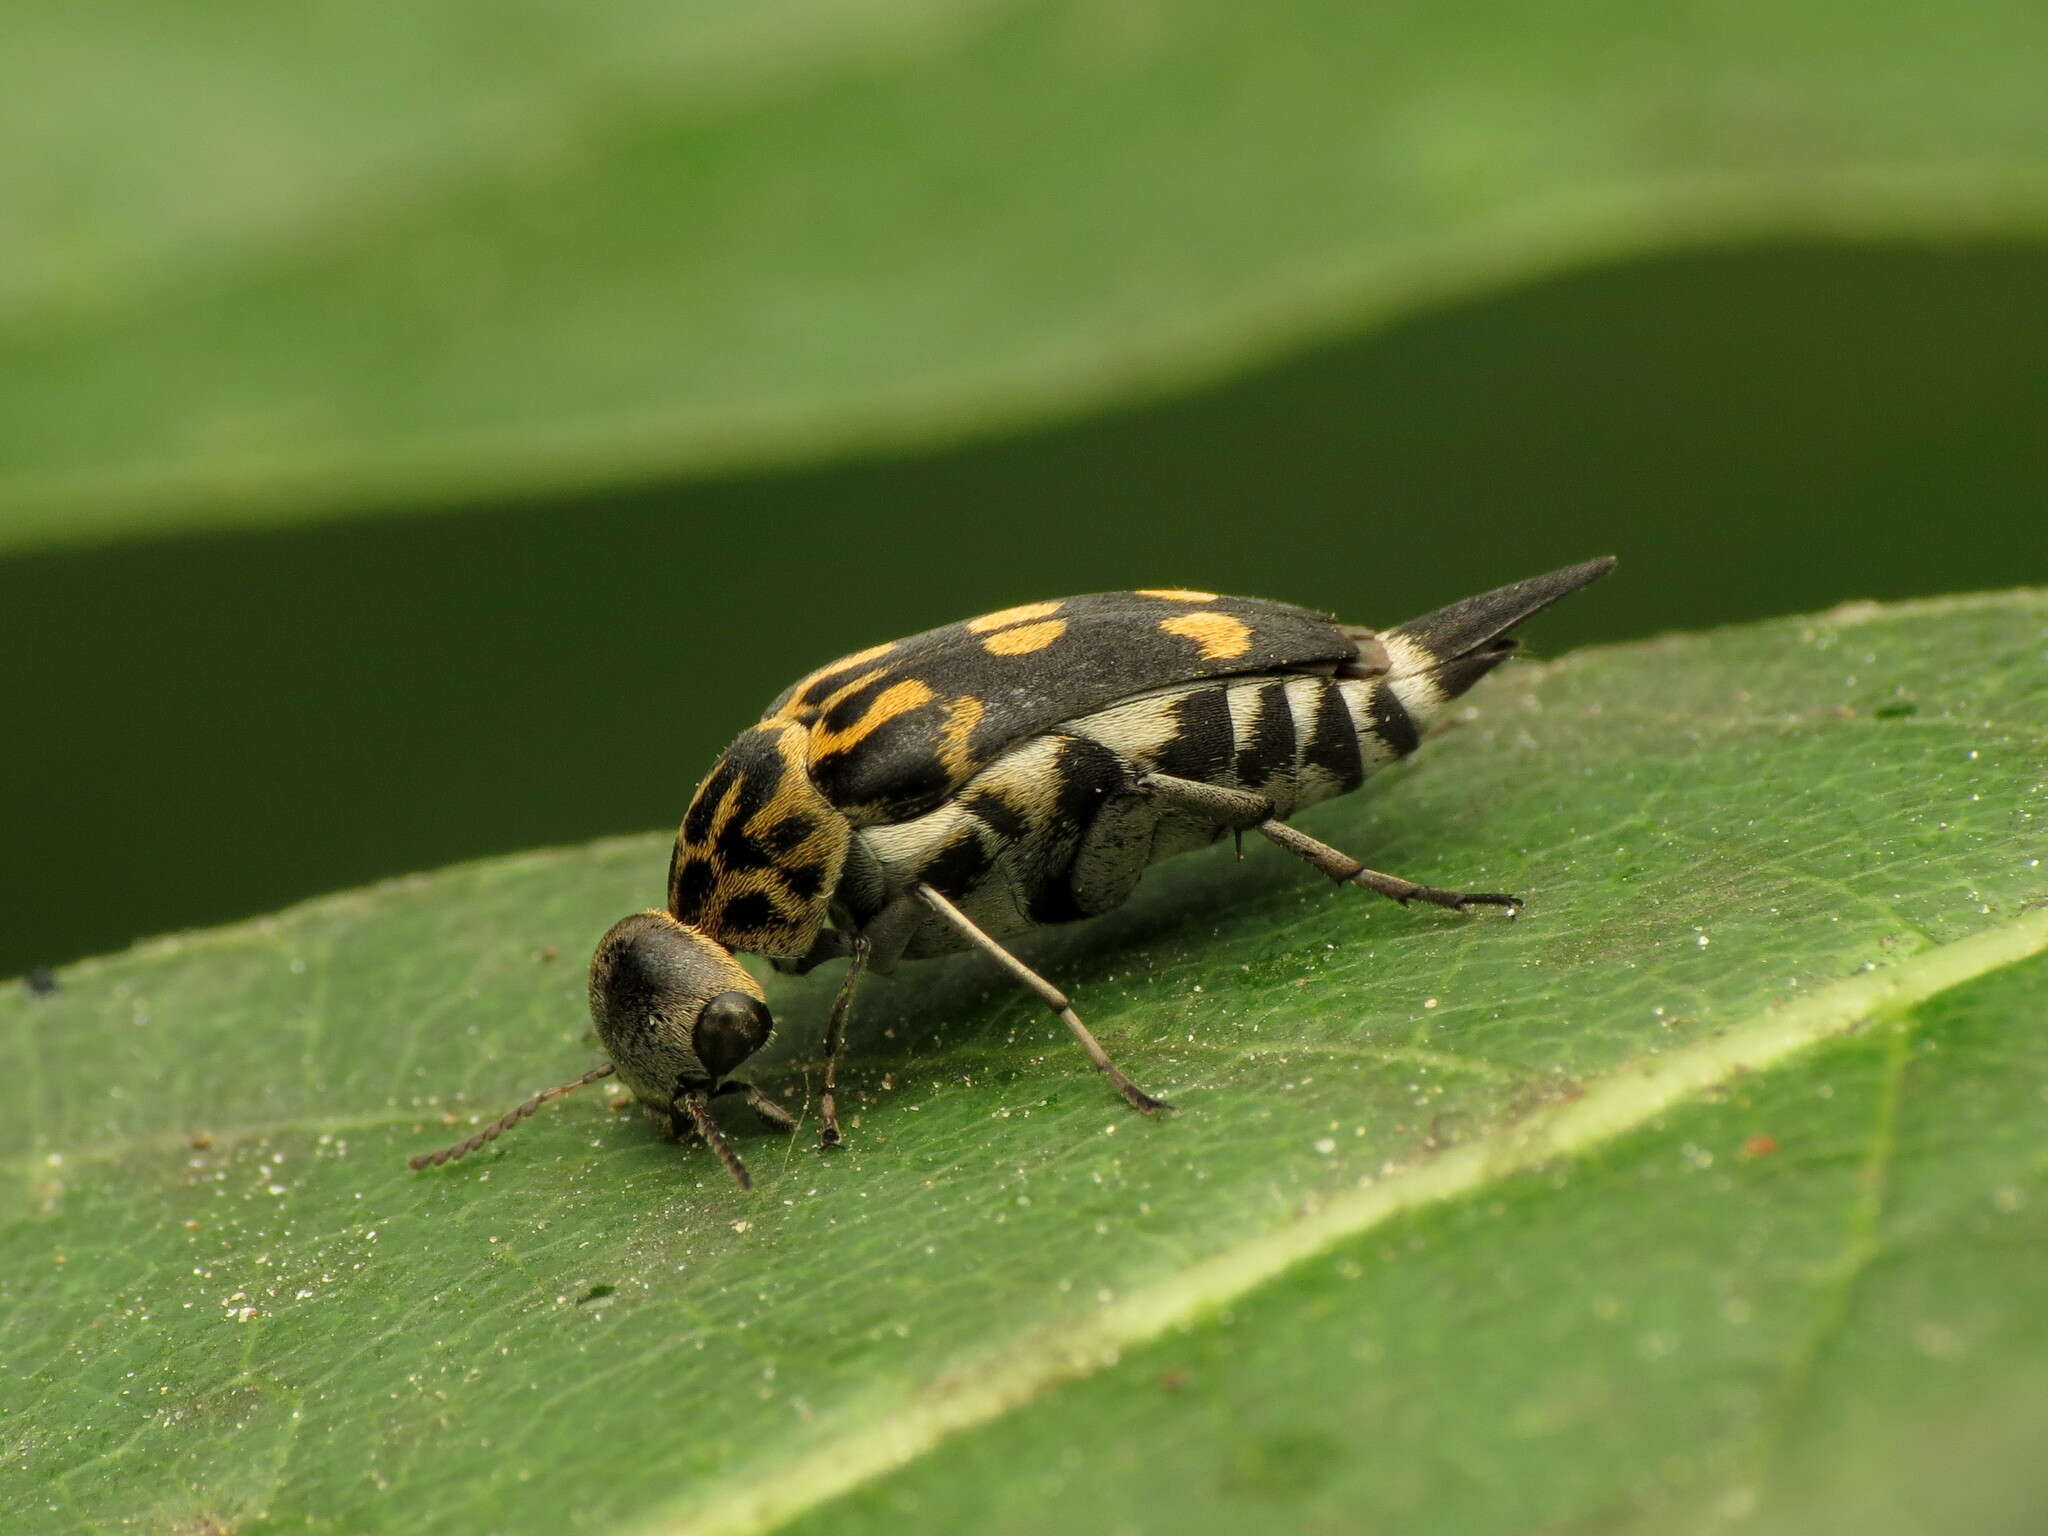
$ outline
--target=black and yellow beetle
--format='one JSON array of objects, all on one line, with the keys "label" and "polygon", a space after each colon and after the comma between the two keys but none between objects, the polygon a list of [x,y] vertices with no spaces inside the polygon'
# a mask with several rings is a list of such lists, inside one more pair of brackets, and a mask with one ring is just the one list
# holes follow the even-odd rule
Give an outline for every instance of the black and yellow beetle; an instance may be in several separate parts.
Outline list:
[{"label": "black and yellow beetle", "polygon": [[420,1168],[475,1150],[561,1092],[615,1072],[669,1134],[701,1136],[744,1187],[750,1180],[710,1114],[710,1099],[740,1093],[771,1126],[794,1129],[789,1113],[730,1074],[768,1041],[774,1026],[759,983],[733,959],[742,950],[799,974],[833,958],[851,962],[825,1027],[821,1144],[838,1144],[834,1075],[854,986],[862,972],[975,946],[985,951],[1059,1016],[1128,1104],[1148,1114],[1165,1107],[1116,1067],[1061,993],[1001,945],[1000,936],[1097,915],[1125,901],[1150,863],[1252,829],[1331,876],[1403,902],[1518,907],[1512,895],[1450,891],[1377,872],[1287,824],[1295,810],[1357,788],[1374,769],[1412,752],[1441,710],[1516,649],[1511,627],[1610,570],[1603,558],[1496,589],[1379,633],[1280,603],[1178,589],[1104,593],[1014,607],[851,654],[800,679],[727,749],[692,798],[674,843],[666,909],[627,916],[599,941],[589,973],[589,1009],[610,1060],[575,1082],[536,1095],[462,1143],[412,1160]]}]

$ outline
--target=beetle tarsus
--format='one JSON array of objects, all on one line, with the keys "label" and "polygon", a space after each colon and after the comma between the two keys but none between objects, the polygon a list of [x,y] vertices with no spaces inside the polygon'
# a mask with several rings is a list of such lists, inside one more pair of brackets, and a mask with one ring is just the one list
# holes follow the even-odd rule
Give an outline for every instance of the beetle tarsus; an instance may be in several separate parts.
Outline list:
[{"label": "beetle tarsus", "polygon": [[1517,911],[1524,903],[1519,897],[1504,893],[1468,893],[1430,886],[1367,868],[1350,856],[1284,822],[1269,820],[1259,823],[1255,829],[1277,845],[1297,855],[1340,884],[1352,884],[1405,905],[1414,900],[1460,912],[1476,906],[1499,906]]},{"label": "beetle tarsus", "polygon": [[1507,893],[1469,893],[1428,886],[1361,867],[1345,878],[1346,882],[1387,897],[1405,905],[1414,900],[1460,913],[1477,906],[1498,906],[1518,911],[1524,904],[1521,898]]},{"label": "beetle tarsus", "polygon": [[778,1102],[769,1097],[753,1084],[729,1080],[720,1085],[713,1093],[712,1097],[742,1096],[749,1107],[763,1124],[772,1130],[786,1134],[793,1132],[798,1124],[798,1118]]},{"label": "beetle tarsus", "polygon": [[[1108,1059],[1105,1054],[1097,1064],[1126,1102],[1138,1112],[1149,1115],[1173,1110],[1175,1106],[1142,1090]],[[1063,1016],[1070,1029],[1080,1031],[1092,1042],[1093,1037],[1068,1010]]]},{"label": "beetle tarsus", "polygon": [[710,1114],[708,1100],[702,1091],[693,1089],[682,1093],[677,1101],[683,1108],[697,1134],[707,1142],[722,1164],[743,1190],[752,1189],[752,1180],[740,1159]]}]

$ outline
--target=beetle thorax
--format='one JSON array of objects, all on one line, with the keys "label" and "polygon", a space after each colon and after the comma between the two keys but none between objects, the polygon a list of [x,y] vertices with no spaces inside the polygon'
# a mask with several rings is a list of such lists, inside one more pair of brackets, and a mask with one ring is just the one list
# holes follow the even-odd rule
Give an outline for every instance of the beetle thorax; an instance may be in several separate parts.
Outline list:
[{"label": "beetle thorax", "polygon": [[822,928],[845,861],[851,829],[845,817],[815,788],[806,769],[807,731],[795,722],[770,720],[735,740],[697,791],[679,828],[670,870],[668,907],[675,916],[728,948],[778,958],[795,958],[807,953]]}]

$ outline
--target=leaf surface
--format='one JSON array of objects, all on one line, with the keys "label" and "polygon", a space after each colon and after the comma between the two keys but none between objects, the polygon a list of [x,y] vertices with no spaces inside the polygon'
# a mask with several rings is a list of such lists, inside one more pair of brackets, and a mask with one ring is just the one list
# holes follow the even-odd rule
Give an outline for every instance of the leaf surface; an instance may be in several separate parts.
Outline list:
[{"label": "leaf surface", "polygon": [[[2048,1209],[2048,1042],[2037,1022],[2048,937],[2040,825],[2048,776],[2048,596],[2017,594],[1869,608],[1583,653],[1488,680],[1468,721],[1366,792],[1305,815],[1307,828],[1386,869],[1528,897],[1516,921],[1400,909],[1328,887],[1274,850],[1213,850],[1162,866],[1128,909],[1031,946],[1132,1075],[1183,1107],[1156,1124],[1123,1111],[1052,1022],[970,957],[907,969],[864,996],[848,1070],[858,1122],[841,1154],[743,1133],[755,1193],[585,1093],[470,1162],[416,1177],[402,1159],[596,1059],[580,1017],[580,956],[610,919],[657,896],[664,850],[651,836],[458,868],[69,968],[55,994],[0,997],[8,1199],[0,1331],[10,1530],[266,1528],[644,1532],[937,1528],[1239,1529],[1259,1518],[1385,1531],[1676,1530],[1866,1510],[1869,1529],[1906,1531],[1944,1487],[1978,1530],[2036,1506],[2039,1458],[2013,1429],[2048,1400],[2048,1343],[2032,1275]],[[754,1075],[801,1103],[831,976],[770,984],[785,1029]]]}]

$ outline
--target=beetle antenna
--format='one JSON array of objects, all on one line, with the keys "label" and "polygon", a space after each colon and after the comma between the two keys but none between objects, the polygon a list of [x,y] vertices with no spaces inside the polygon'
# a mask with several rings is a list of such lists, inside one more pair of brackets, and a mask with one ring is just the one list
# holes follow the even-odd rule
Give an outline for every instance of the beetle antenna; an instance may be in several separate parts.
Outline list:
[{"label": "beetle antenna", "polygon": [[710,1114],[707,1101],[702,1091],[685,1092],[679,1099],[697,1132],[710,1146],[727,1170],[744,1190],[751,1190],[752,1182],[741,1161]]},{"label": "beetle antenna", "polygon": [[616,1072],[614,1064],[607,1062],[574,1080],[537,1093],[466,1139],[433,1152],[416,1155],[408,1159],[408,1166],[415,1171],[457,1160],[496,1139],[523,1119],[532,1116],[544,1103]]}]

